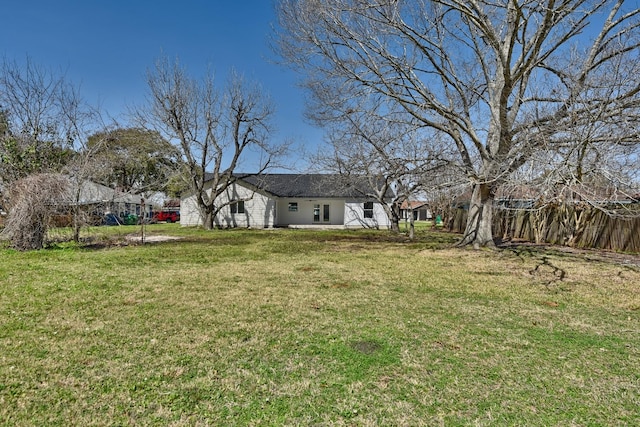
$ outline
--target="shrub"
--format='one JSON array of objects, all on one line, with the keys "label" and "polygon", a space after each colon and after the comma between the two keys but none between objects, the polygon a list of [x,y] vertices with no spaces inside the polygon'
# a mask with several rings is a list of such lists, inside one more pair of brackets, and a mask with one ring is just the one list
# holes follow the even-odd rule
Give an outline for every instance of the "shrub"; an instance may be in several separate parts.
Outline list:
[{"label": "shrub", "polygon": [[9,190],[9,208],[4,230],[2,234],[11,242],[11,246],[18,250],[34,250],[44,248],[49,220],[57,205],[67,196],[69,185],[68,180],[64,175],[48,173],[31,175],[15,182]]}]

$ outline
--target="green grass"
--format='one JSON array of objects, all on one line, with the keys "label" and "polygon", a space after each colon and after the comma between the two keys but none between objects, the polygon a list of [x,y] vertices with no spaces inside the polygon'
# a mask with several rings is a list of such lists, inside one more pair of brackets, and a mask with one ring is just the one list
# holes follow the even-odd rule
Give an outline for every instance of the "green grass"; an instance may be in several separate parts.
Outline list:
[{"label": "green grass", "polygon": [[474,251],[449,247],[456,236],[420,230],[414,242],[379,231],[246,230],[204,231],[172,225],[149,225],[148,235],[165,234],[182,238],[174,241],[141,245],[124,242],[127,234],[140,232],[138,226],[91,229],[93,244],[86,247],[61,243],[43,251],[23,253],[0,249],[0,425],[377,425],[390,426],[473,425],[636,425],[640,419],[640,270],[634,266],[586,260],[584,256],[538,251]]}]

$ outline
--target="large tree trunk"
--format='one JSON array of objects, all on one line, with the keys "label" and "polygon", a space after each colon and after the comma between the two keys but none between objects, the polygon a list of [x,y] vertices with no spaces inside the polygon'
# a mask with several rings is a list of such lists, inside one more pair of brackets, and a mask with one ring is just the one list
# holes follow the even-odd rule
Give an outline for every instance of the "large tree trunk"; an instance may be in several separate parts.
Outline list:
[{"label": "large tree trunk", "polygon": [[214,229],[215,219],[215,215],[213,212],[207,211],[206,210],[206,214],[204,216],[203,227],[207,230],[212,230]]},{"label": "large tree trunk", "polygon": [[388,204],[381,202],[384,210],[390,222],[389,228],[391,232],[396,233],[400,233],[399,222],[399,206],[397,202],[394,202],[390,207]]},{"label": "large tree trunk", "polygon": [[391,207],[391,212],[390,210],[391,218],[391,231],[395,233],[399,233],[400,232],[399,223],[399,205],[395,202]]},{"label": "large tree trunk", "polygon": [[481,247],[495,247],[492,232],[492,217],[494,196],[491,184],[483,183],[473,185],[473,191],[469,208],[467,223],[464,235],[459,245],[472,245],[477,249]]},{"label": "large tree trunk", "polygon": [[215,226],[215,218],[218,211],[215,206],[210,205],[206,204],[203,200],[198,200],[198,205],[200,213],[200,216],[202,220],[202,225],[205,230],[213,230]]}]

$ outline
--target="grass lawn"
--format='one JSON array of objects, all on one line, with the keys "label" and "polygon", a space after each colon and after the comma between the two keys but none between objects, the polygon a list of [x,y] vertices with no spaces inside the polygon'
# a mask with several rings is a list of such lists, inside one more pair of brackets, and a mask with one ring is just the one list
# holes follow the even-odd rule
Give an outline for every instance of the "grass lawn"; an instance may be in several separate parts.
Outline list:
[{"label": "grass lawn", "polygon": [[[26,254],[0,248],[0,425],[203,425],[353,425],[358,426],[511,425],[638,425],[640,421],[640,267],[596,260],[591,256],[530,249],[483,251],[450,248],[453,236],[420,230],[417,241],[409,242],[380,231],[243,230],[206,232],[172,225],[148,225],[147,233],[177,236],[182,239],[158,243],[80,247],[65,245]],[[93,229],[93,233],[110,233],[101,242],[113,242],[138,227]]]}]

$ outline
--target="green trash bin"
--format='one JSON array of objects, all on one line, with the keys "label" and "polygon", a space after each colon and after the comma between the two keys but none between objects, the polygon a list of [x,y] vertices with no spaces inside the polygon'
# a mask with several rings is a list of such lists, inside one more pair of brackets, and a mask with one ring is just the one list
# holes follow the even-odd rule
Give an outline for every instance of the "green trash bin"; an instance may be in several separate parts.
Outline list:
[{"label": "green trash bin", "polygon": [[127,225],[136,225],[138,221],[138,219],[137,215],[131,214],[127,215],[126,215],[124,219],[124,224]]}]

